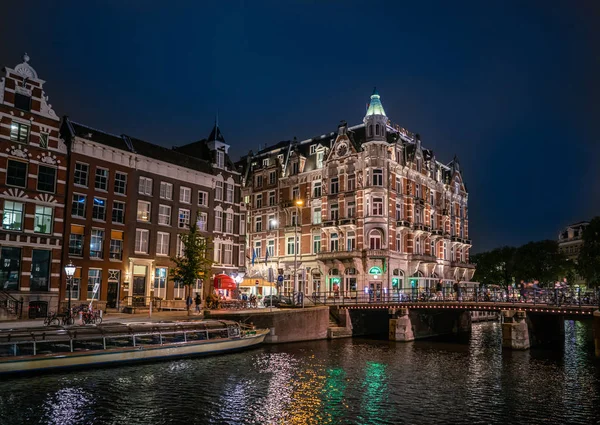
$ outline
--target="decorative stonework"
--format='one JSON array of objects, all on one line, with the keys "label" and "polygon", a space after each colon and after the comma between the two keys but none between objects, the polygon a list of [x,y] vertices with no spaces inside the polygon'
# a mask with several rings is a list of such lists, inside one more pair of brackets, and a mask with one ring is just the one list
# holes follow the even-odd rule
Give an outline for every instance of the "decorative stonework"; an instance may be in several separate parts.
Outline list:
[{"label": "decorative stonework", "polygon": [[28,63],[30,59],[26,52],[23,57],[24,62],[20,64],[15,67],[15,72],[20,75],[24,77],[29,78],[38,79],[38,76],[36,72]]},{"label": "decorative stonework", "polygon": [[53,195],[42,193],[44,194],[39,194],[33,199],[35,199],[42,202],[51,203],[57,203],[57,201],[54,197]]},{"label": "decorative stonework", "polygon": [[40,114],[54,119],[59,119],[57,115],[53,109],[52,110],[52,105],[48,103],[49,98],[50,97],[46,96],[45,92],[42,92],[42,96],[40,110]]},{"label": "decorative stonework", "polygon": [[57,159],[56,155],[47,154],[45,153],[40,154],[42,155],[37,155],[37,159],[44,163],[52,165],[60,164],[60,160],[57,160]]},{"label": "decorative stonework", "polygon": [[6,152],[9,152],[11,155],[22,158],[27,159],[32,157],[32,155],[30,152],[29,153],[27,148],[22,148],[18,146],[10,146],[12,147],[6,149]]},{"label": "decorative stonework", "polygon": [[3,192],[4,196],[15,198],[28,198],[28,197],[25,193],[25,192],[20,189],[12,188],[10,188]]}]

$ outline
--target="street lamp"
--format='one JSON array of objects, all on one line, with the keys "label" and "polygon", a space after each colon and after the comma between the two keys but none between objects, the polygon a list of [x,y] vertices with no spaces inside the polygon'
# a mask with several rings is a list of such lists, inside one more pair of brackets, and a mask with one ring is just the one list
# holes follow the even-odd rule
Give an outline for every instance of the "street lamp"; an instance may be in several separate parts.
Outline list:
[{"label": "street lamp", "polygon": [[68,324],[71,324],[72,315],[71,314],[71,301],[72,283],[72,279],[76,270],[76,268],[74,264],[70,261],[69,262],[64,268],[67,278],[68,300]]},{"label": "street lamp", "polygon": [[[297,256],[299,247],[298,238],[298,221],[301,216],[300,208],[303,206],[303,200],[297,199],[295,202],[295,207],[297,212],[296,215],[296,219],[294,225],[295,225],[294,258],[294,290],[297,291],[299,290],[298,284],[297,263]],[[303,302],[303,295],[302,297],[302,304]]]}]

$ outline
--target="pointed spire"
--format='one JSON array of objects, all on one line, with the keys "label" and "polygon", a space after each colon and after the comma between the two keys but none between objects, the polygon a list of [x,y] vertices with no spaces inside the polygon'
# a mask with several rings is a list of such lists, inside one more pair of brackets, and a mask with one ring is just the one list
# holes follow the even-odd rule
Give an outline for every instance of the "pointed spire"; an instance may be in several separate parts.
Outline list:
[{"label": "pointed spire", "polygon": [[386,115],[381,102],[379,94],[375,86],[367,111],[366,116],[379,115],[386,116]]},{"label": "pointed spire", "polygon": [[208,142],[215,141],[219,141],[225,143],[224,137],[223,136],[218,125],[218,115],[216,116],[214,126],[208,138]]}]

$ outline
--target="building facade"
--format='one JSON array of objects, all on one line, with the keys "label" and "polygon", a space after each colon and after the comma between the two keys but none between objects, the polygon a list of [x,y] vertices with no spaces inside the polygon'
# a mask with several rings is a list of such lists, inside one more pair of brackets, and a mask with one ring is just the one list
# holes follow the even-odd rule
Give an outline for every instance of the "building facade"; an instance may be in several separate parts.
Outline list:
[{"label": "building facade", "polygon": [[[76,303],[96,300],[99,307],[148,306],[151,299],[160,298],[162,307],[184,307],[185,287],[169,278],[173,264],[171,258],[182,254],[180,235],[189,230],[191,223],[197,223],[200,233],[209,238],[213,260],[213,275],[199,280],[193,292],[209,292],[214,275],[224,273],[230,276],[243,272],[243,245],[240,241],[240,177],[228,155],[228,148],[216,124],[209,138],[179,148],[169,149],[125,135],[113,135],[64,118],[62,132],[69,148],[69,181],[65,240],[68,246],[63,252],[63,263],[73,262],[77,267],[73,282],[71,297]],[[69,297],[64,285],[61,298],[65,303]]]},{"label": "building facade", "polygon": [[[565,228],[559,233],[558,242],[559,252],[565,254],[568,259],[576,263],[581,249],[583,245],[583,241],[582,237],[584,229],[589,225],[589,222],[579,222],[570,225]],[[585,285],[586,283],[584,278],[576,274],[574,282],[570,282],[575,285]]]},{"label": "building facade", "polygon": [[445,164],[437,160],[432,150],[423,147],[419,136],[391,123],[384,110],[379,94],[374,91],[363,123],[350,127],[343,121],[337,131],[307,140],[283,142],[242,158],[239,163],[243,176],[242,194],[248,209],[248,273],[243,286],[262,294],[271,292],[273,278],[283,276],[279,290],[288,293],[301,290],[306,293],[331,292],[350,297],[361,292],[384,293],[395,289],[426,288],[441,280],[447,285],[471,280],[475,267],[469,263],[470,241],[468,223],[468,196],[457,157]]},{"label": "building facade", "polygon": [[2,227],[0,231],[0,291],[4,291],[4,296],[22,300],[25,310],[29,307],[40,315],[45,315],[48,309],[56,309],[58,304],[61,274],[61,254],[63,247],[64,206],[67,175],[67,149],[59,134],[60,120],[54,111],[44,90],[44,82],[29,63],[29,58],[26,53],[22,62],[13,68],[4,67],[0,84],[0,212],[2,216]]}]

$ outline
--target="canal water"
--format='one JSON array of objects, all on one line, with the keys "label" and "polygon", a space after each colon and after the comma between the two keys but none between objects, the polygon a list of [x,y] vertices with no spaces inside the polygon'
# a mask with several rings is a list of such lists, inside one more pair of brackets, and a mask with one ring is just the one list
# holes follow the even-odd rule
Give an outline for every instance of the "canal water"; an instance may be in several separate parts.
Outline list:
[{"label": "canal water", "polygon": [[474,324],[471,337],[464,341],[422,341],[410,343],[396,343],[373,339],[350,339],[265,346],[249,352],[196,359],[0,380],[0,424],[104,425],[153,424],[503,424],[600,424],[600,362],[594,359],[590,325],[568,321],[564,346],[519,352],[503,352],[501,346],[501,328],[496,322]]}]

